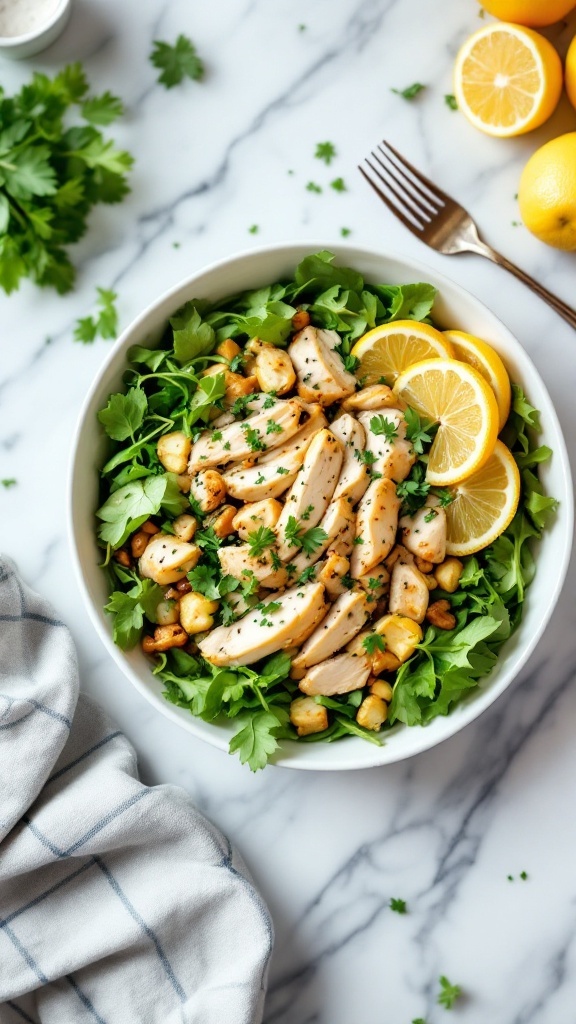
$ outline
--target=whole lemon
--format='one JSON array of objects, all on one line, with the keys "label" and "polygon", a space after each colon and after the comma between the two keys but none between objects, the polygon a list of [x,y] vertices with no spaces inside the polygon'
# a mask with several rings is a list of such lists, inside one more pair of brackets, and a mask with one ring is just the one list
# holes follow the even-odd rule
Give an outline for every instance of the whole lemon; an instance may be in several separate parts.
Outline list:
[{"label": "whole lemon", "polygon": [[501,20],[533,27],[540,27],[550,25],[562,19],[576,7],[576,0],[482,0],[482,7],[491,14]]},{"label": "whole lemon", "polygon": [[528,229],[543,242],[560,249],[576,251],[576,131],[551,140],[535,152],[526,165],[521,177],[518,196],[521,217]]},{"label": "whole lemon", "polygon": [[576,108],[576,35],[570,44],[566,58],[565,73],[565,83],[568,96],[573,106]]}]

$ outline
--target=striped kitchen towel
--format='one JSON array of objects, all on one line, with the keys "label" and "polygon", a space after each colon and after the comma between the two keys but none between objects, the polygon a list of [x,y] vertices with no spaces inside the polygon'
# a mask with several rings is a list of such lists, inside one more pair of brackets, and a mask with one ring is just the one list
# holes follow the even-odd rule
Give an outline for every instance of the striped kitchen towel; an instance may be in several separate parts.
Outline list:
[{"label": "striped kitchen towel", "polygon": [[78,672],[74,646],[68,630],[44,601],[22,584],[9,560],[0,559],[0,1024],[181,1024],[258,1024],[261,1020],[272,933],[269,914],[237,853],[217,829],[198,813],[183,790],[169,785],[146,787],[139,781],[134,750],[97,705],[78,694]]}]

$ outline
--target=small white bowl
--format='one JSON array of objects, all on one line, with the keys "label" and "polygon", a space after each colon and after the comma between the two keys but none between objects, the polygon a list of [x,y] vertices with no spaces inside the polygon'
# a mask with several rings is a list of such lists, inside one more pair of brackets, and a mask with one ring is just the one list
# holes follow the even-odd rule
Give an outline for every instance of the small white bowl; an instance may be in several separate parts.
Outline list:
[{"label": "small white bowl", "polygon": [[65,28],[69,19],[71,11],[71,0],[59,0],[54,10],[47,20],[29,33],[12,36],[0,36],[0,54],[13,59],[23,59],[34,55],[45,49],[55,41]]},{"label": "small white bowl", "polygon": [[213,264],[174,288],[150,305],[119,338],[90,390],[81,413],[73,443],[68,502],[70,538],[77,577],[92,620],[109,653],[138,691],[166,716],[196,736],[225,751],[237,725],[208,723],[167,702],[161,695],[162,685],[152,674],[149,662],[138,648],[125,654],[112,641],[110,620],[102,609],[108,598],[104,573],[97,567],[102,555],[96,544],[94,512],[98,504],[98,471],[105,459],[106,442],[95,416],[110,394],[121,389],[128,348],[136,343],[152,346],[159,339],[169,316],[190,298],[220,299],[248,288],[255,288],[291,275],[297,263],[308,253],[330,247],[339,263],[357,269],[371,282],[400,283],[428,281],[439,290],[433,314],[440,326],[462,329],[487,339],[504,359],[513,380],[523,387],[531,403],[542,411],[542,441],[553,450],[553,459],[541,469],[546,491],[560,500],[559,509],[537,552],[537,583],[529,590],[522,625],[506,644],[491,675],[447,717],[438,717],[425,727],[395,727],[380,748],[359,738],[347,738],[332,744],[301,744],[285,740],[274,763],[300,769],[327,770],[350,770],[391,763],[427,750],[455,733],[484,712],[509,685],[532,653],[548,622],[558,598],[567,569],[572,542],[573,500],[569,463],[562,433],[552,402],[537,371],[524,349],[494,314],[462,288],[426,266],[407,258],[348,246],[319,243],[275,245],[235,256]]}]

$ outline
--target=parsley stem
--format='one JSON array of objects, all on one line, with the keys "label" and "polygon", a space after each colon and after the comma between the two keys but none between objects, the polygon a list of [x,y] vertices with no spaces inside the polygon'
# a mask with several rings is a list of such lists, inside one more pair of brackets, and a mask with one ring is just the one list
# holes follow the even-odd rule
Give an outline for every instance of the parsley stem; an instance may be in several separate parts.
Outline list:
[{"label": "parsley stem", "polygon": [[260,701],[264,709],[264,710],[268,711],[269,709],[268,705],[260,689],[260,688],[256,682],[252,681],[251,686],[254,692]]}]

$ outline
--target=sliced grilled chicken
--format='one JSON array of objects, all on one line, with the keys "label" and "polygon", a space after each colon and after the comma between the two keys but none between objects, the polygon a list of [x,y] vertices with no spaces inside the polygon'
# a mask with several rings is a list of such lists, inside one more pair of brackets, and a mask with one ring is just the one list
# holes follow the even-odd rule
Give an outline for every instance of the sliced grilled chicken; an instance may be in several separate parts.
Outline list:
[{"label": "sliced grilled chicken", "polygon": [[287,443],[280,446],[264,456],[253,466],[245,467],[241,465],[229,467],[223,474],[228,493],[234,498],[251,502],[278,497],[292,485],[297,475],[313,437],[321,429],[327,426],[327,421],[320,407],[316,404],[311,410],[309,418]]},{"label": "sliced grilled chicken", "polygon": [[432,563],[441,563],[445,559],[447,528],[446,513],[435,498],[428,498],[424,507],[420,509],[412,516],[402,516],[399,523],[402,533],[402,543],[414,555]]},{"label": "sliced grilled chicken", "polygon": [[343,459],[343,448],[341,443],[329,429],[323,429],[314,436],[305,455],[301,470],[289,492],[281,515],[276,525],[277,545],[280,558],[286,562],[299,547],[285,538],[289,520],[293,517],[304,532],[318,524],[325,512],[332,497],[339,475]]},{"label": "sliced grilled chicken", "polygon": [[349,571],[350,565],[348,558],[339,554],[332,549],[327,552],[327,558],[316,565],[315,578],[324,585],[329,598],[333,601],[341,595],[347,592],[348,589],[342,579]]},{"label": "sliced grilled chicken", "polygon": [[235,666],[251,664],[278,651],[303,642],[308,637],[325,613],[326,607],[324,589],[321,583],[314,582],[291,588],[280,595],[270,595],[270,604],[278,605],[270,613],[266,607],[253,609],[239,621],[228,626],[221,626],[212,631],[199,645],[202,655],[213,664],[219,666]]},{"label": "sliced grilled chicken", "polygon": [[262,409],[242,421],[236,421],[218,430],[206,429],[192,447],[189,464],[189,472],[193,473],[199,470],[248,458],[262,451],[266,451],[283,443],[298,431],[303,414],[302,406],[296,399],[276,401],[269,409]]},{"label": "sliced grilled chicken", "polygon": [[390,583],[389,609],[391,613],[396,613],[409,618],[418,623],[423,621],[428,607],[429,599],[429,591],[423,575],[415,566],[404,564],[398,561],[392,571]]},{"label": "sliced grilled chicken", "polygon": [[219,549],[218,556],[223,574],[230,575],[246,584],[253,576],[264,586],[273,589],[285,586],[288,579],[286,571],[283,567],[275,570],[270,551],[265,551],[256,557],[251,555],[251,549],[249,544],[243,544],[238,546],[226,546]]},{"label": "sliced grilled chicken", "polygon": [[300,690],[308,695],[321,695],[328,696],[350,692],[364,686],[370,674],[370,661],[366,656],[343,653],[311,667],[299,684]]},{"label": "sliced grilled chicken", "polygon": [[306,668],[324,661],[347,644],[362,628],[369,614],[369,607],[366,594],[360,591],[348,591],[336,600],[328,614],[316,628],[292,662],[291,671],[292,678],[301,678],[305,673]]},{"label": "sliced grilled chicken", "polygon": [[354,393],[357,379],[352,374],[345,370],[341,358],[334,348],[342,341],[336,332],[320,330],[309,325],[295,336],[288,350],[298,378],[298,393],[303,400],[309,402],[319,402],[322,406],[327,406]]},{"label": "sliced grilled chicken", "polygon": [[176,536],[165,534],[160,532],[152,536],[139,560],[139,572],[142,577],[149,578],[161,585],[165,585],[177,582],[185,578],[187,572],[194,568],[199,559],[202,552],[200,547],[185,541]]},{"label": "sliced grilled chicken", "polygon": [[233,529],[238,532],[241,539],[247,541],[250,534],[261,528],[274,528],[282,511],[282,504],[275,499],[272,498],[246,504],[236,513],[232,522]]},{"label": "sliced grilled chicken", "polygon": [[333,548],[336,554],[340,556],[346,556],[352,548],[355,529],[355,514],[348,502],[342,498],[330,503],[319,525],[326,535],[324,540],[310,552],[301,551],[289,560],[295,572],[299,574],[309,567],[315,564],[329,548]]},{"label": "sliced grilled chicken", "polygon": [[351,560],[351,575],[356,579],[366,574],[376,565],[385,559],[394,544],[397,529],[400,500],[397,496],[394,482],[387,479],[379,479],[372,482],[361,501],[357,511],[356,536],[362,543],[355,544]]},{"label": "sliced grilled chicken", "polygon": [[386,566],[382,563],[373,567],[366,575],[362,576],[358,579],[358,583],[366,592],[370,604],[372,604],[383,596],[387,590],[390,578],[390,574]]},{"label": "sliced grilled chicken", "polygon": [[397,407],[398,399],[390,387],[381,384],[377,384],[361,389],[342,403],[342,408],[347,411],[351,411],[355,414],[361,411],[372,410],[379,410],[385,407]]},{"label": "sliced grilled chicken", "polygon": [[[399,482],[407,477],[416,459],[416,454],[411,443],[405,439],[406,427],[406,422],[402,411],[397,408],[384,408],[379,410],[359,412],[358,419],[366,431],[366,447],[376,458],[371,468],[385,477]],[[387,440],[386,433],[378,431],[381,426],[380,416],[387,421],[396,435],[391,440]]]},{"label": "sliced grilled chicken", "polygon": [[334,498],[347,498],[352,506],[358,502],[368,487],[369,477],[366,466],[360,459],[366,444],[366,435],[363,426],[351,414],[345,413],[334,420],[331,426],[332,433],[342,442],[344,449],[344,459],[339,479],[334,494]]}]

